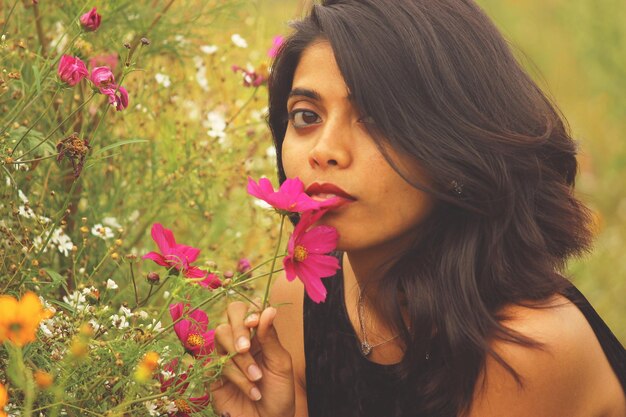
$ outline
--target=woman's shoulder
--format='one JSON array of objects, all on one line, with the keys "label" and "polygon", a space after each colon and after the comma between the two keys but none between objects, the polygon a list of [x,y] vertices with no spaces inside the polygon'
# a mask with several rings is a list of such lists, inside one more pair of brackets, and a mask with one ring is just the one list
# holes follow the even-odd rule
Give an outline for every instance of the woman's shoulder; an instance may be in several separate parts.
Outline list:
[{"label": "woman's shoulder", "polygon": [[506,415],[511,417],[532,415],[538,417],[547,417],[556,415],[621,417],[626,416],[626,400],[620,384],[592,328],[580,309],[564,296],[556,295],[539,308],[517,305],[505,307],[502,312],[504,326],[541,344],[541,348],[529,347],[503,340],[494,340],[491,345],[492,349],[519,374],[521,384],[492,356],[488,356],[484,371],[478,381],[471,416],[484,417]]}]

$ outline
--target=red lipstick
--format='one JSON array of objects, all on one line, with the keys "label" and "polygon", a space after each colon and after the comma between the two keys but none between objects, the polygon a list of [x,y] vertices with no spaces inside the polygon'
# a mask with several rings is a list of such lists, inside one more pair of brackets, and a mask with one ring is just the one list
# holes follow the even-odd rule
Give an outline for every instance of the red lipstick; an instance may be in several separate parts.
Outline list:
[{"label": "red lipstick", "polygon": [[350,200],[356,200],[356,198],[352,196],[336,185],[331,183],[321,183],[313,182],[307,187],[305,191],[308,195],[312,197],[319,194],[330,194]]}]

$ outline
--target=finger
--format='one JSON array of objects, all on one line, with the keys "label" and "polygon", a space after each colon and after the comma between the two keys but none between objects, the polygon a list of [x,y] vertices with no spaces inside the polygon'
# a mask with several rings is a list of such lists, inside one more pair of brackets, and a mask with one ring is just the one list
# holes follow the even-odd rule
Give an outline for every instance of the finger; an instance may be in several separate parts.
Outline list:
[{"label": "finger", "polygon": [[261,399],[261,395],[260,391],[257,386],[246,377],[237,366],[229,362],[223,367],[222,377],[228,381],[233,384],[238,388],[253,401],[258,401]]},{"label": "finger", "polygon": [[244,324],[244,320],[249,308],[245,303],[237,301],[229,304],[227,310],[228,319],[231,326],[237,352],[247,352],[250,347],[250,331]]},{"label": "finger", "polygon": [[228,324],[221,324],[215,328],[215,344],[218,354],[222,355],[229,354],[234,354],[231,360],[246,376],[251,381],[257,381],[262,378],[262,372],[254,358],[250,352],[239,353],[236,351],[233,337],[232,326]]}]

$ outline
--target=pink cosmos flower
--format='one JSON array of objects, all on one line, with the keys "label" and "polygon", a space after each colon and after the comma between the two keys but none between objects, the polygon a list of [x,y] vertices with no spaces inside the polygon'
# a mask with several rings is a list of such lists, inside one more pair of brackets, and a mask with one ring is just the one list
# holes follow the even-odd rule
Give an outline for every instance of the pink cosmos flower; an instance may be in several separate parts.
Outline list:
[{"label": "pink cosmos flower", "polygon": [[202,310],[196,309],[189,311],[190,307],[188,304],[178,303],[169,306],[170,313],[174,322],[174,330],[180,340],[188,353],[195,357],[201,357],[206,356],[214,350],[214,330],[208,330],[208,324],[209,322],[207,314]]},{"label": "pink cosmos flower", "polygon": [[[178,359],[174,359],[163,367],[164,373],[159,373],[156,377],[161,384],[160,390],[163,393],[167,392],[172,386],[178,395],[173,401],[178,411],[168,413],[169,416],[176,417],[190,417],[191,413],[196,413],[205,409],[209,405],[210,397],[207,393],[201,397],[187,398],[183,397],[190,384],[187,381],[188,375],[186,372],[181,374],[176,374],[178,370]],[[174,375],[168,378],[163,375]]]},{"label": "pink cosmos flower", "polygon": [[251,269],[251,265],[250,261],[246,258],[241,258],[238,262],[237,267],[237,271],[242,274],[245,273]]},{"label": "pink cosmos flower", "polygon": [[58,72],[59,78],[70,86],[74,86],[84,78],[89,75],[89,73],[84,63],[78,58],[67,55],[63,55],[59,61]]},{"label": "pink cosmos flower", "polygon": [[292,281],[297,277],[303,282],[308,295],[314,302],[319,303],[325,301],[327,291],[320,278],[333,276],[340,267],[338,258],[326,254],[336,249],[337,242],[339,236],[335,228],[328,226],[320,226],[310,227],[325,213],[325,209],[313,212],[302,213],[301,218],[288,242],[288,255],[282,260],[288,281]]},{"label": "pink cosmos flower", "polygon": [[344,200],[337,197],[321,201],[314,200],[305,193],[304,189],[304,185],[299,178],[286,179],[280,187],[278,191],[275,191],[270,181],[266,178],[260,178],[258,184],[250,177],[248,178],[247,193],[264,201],[265,201],[277,210],[291,212],[301,212],[326,208],[335,207]]},{"label": "pink cosmos flower", "polygon": [[280,35],[274,36],[271,49],[269,49],[267,53],[270,58],[275,58],[281,45],[282,45],[284,41],[284,37]]},{"label": "pink cosmos flower", "polygon": [[190,278],[200,278],[206,276],[207,272],[195,267],[190,266],[190,263],[195,262],[200,252],[200,249],[176,243],[174,236],[171,230],[165,228],[159,223],[155,223],[152,227],[151,234],[161,253],[155,252],[150,252],[142,257],[142,259],[148,259],[152,260],[159,265],[169,268],[173,268],[183,273],[184,276]]},{"label": "pink cosmos flower", "polygon": [[101,89],[110,87],[111,85],[115,85],[115,81],[114,76],[112,70],[108,67],[103,66],[101,67],[97,67],[92,69],[91,74],[89,79],[97,88]]},{"label": "pink cosmos flower", "polygon": [[101,15],[96,12],[96,6],[88,12],[82,15],[79,20],[84,30],[89,31],[94,31],[98,29],[101,23]]},{"label": "pink cosmos flower", "polygon": [[197,284],[201,286],[206,288],[213,289],[219,288],[222,284],[222,283],[216,274],[212,273],[206,273],[205,271],[201,271],[207,276],[201,281],[197,281]]},{"label": "pink cosmos flower", "polygon": [[246,87],[258,87],[264,84],[268,79],[268,75],[263,67],[258,70],[249,70],[234,64],[231,68],[235,73],[240,72],[243,74],[243,85]]},{"label": "pink cosmos flower", "polygon": [[106,66],[110,67],[112,71],[115,71],[119,61],[117,53],[112,54],[104,54],[95,56],[89,59],[88,65],[90,68],[94,68],[98,66]]},{"label": "pink cosmos flower", "polygon": [[106,87],[100,89],[100,93],[107,95],[109,99],[109,104],[114,106],[116,109],[116,111],[121,111],[127,108],[129,103],[129,98],[127,90],[123,87],[113,84]]}]

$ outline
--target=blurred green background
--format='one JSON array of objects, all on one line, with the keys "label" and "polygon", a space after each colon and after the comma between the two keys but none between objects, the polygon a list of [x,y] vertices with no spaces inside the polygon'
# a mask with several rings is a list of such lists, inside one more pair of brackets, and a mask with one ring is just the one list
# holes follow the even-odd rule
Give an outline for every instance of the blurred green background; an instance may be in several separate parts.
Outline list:
[{"label": "blurred green background", "polygon": [[[573,136],[579,141],[580,172],[577,181],[578,195],[595,212],[599,229],[592,254],[570,263],[569,272],[572,280],[586,296],[622,342],[626,342],[626,145],[624,138],[626,129],[626,1],[616,0],[478,0],[479,4],[495,22],[512,46],[518,58],[534,79],[559,107],[570,125]],[[298,17],[311,5],[311,0],[266,0],[258,3],[259,13],[258,27],[269,36],[275,33],[288,33],[287,21]]]}]

